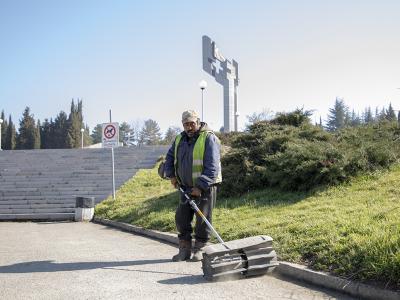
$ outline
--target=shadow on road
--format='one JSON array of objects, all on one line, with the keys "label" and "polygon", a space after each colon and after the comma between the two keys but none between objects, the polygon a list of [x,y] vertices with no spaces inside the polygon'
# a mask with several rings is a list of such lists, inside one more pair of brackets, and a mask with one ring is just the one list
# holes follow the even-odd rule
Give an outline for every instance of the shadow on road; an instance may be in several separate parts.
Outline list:
[{"label": "shadow on road", "polygon": [[147,270],[133,269],[125,269],[113,267],[105,268],[103,269],[109,269],[125,271],[132,272],[148,273],[157,274],[163,274],[178,275],[191,276],[191,277],[196,275],[194,275],[189,273],[173,272],[158,271],[150,270],[152,271]]},{"label": "shadow on road", "polygon": [[83,262],[61,263],[57,263],[53,261],[49,260],[43,261],[35,261],[20,263],[15,264],[6,266],[0,266],[0,273],[25,273],[48,272],[71,271],[96,269],[103,268],[108,268],[128,266],[133,266],[150,264],[154,264],[167,263],[172,261],[169,259],[157,259],[155,260],[148,260],[126,261],[104,262]]},{"label": "shadow on road", "polygon": [[197,284],[203,284],[208,281],[204,279],[205,278],[201,275],[194,275],[190,276],[186,276],[157,281],[158,283],[163,284],[173,285],[175,284],[177,285],[188,284],[192,285]]}]

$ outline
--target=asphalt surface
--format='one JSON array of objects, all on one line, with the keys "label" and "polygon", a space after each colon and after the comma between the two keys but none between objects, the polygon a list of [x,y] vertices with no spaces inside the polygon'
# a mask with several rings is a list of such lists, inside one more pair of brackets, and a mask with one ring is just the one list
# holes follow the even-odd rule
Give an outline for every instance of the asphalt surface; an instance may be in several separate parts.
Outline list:
[{"label": "asphalt surface", "polygon": [[91,223],[53,222],[36,223],[28,222],[24,223],[0,222],[0,299],[275,299],[355,299],[350,297],[295,281],[270,275],[240,280],[220,282],[208,282],[202,277],[201,262],[186,262],[173,263],[170,259],[177,251],[175,246],[101,225]]}]

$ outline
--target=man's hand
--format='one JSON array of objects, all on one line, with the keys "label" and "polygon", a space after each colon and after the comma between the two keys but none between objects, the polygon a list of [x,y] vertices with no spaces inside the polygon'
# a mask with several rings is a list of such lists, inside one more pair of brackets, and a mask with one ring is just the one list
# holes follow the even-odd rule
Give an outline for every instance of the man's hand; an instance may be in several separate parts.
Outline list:
[{"label": "man's hand", "polygon": [[178,186],[178,182],[176,177],[172,177],[170,180],[172,185],[175,187],[173,188],[177,188]]},{"label": "man's hand", "polygon": [[195,187],[193,187],[191,191],[191,196],[198,197],[202,196],[201,195],[201,190],[199,188]]}]

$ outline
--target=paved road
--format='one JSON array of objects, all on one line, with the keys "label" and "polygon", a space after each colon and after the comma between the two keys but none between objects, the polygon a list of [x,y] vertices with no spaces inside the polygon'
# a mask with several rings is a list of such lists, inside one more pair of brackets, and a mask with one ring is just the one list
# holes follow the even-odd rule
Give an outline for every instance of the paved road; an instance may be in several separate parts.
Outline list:
[{"label": "paved road", "polygon": [[169,259],[177,251],[174,246],[100,225],[89,223],[18,223],[0,222],[0,299],[275,299],[354,299],[334,292],[319,289],[300,283],[292,282],[268,275],[249,279],[214,283],[205,281],[202,277],[201,263],[186,262],[174,263]]}]

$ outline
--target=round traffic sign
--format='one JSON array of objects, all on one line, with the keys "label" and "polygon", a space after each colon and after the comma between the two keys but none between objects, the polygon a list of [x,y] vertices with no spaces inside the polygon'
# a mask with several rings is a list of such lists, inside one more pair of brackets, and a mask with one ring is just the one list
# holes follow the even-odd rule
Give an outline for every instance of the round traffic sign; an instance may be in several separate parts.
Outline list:
[{"label": "round traffic sign", "polygon": [[111,139],[115,136],[116,132],[116,128],[112,125],[111,124],[107,125],[104,129],[104,135],[107,139]]}]

